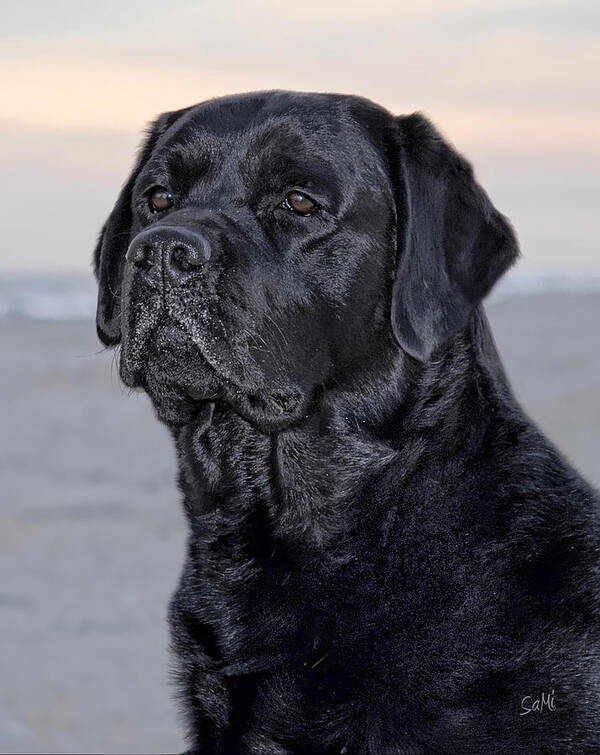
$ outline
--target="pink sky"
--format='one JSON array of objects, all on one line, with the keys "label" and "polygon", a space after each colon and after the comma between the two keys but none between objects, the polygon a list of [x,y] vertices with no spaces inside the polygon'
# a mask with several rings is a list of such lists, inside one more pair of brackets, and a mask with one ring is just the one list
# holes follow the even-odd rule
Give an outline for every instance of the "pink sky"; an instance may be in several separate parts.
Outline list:
[{"label": "pink sky", "polygon": [[4,239],[0,252],[0,269],[86,269],[95,236],[128,170],[141,129],[155,114],[225,93],[272,88],[351,92],[369,96],[397,113],[423,110],[469,159],[497,206],[511,218],[521,238],[524,270],[599,270],[600,102],[597,72],[600,68],[599,15],[591,6],[461,1],[451,4],[437,0],[401,3],[390,0],[284,3],[280,0],[175,2],[105,0],[102,4],[39,0],[3,9],[4,39],[0,54],[4,75],[0,112],[0,168],[4,176],[5,200],[0,214]]}]

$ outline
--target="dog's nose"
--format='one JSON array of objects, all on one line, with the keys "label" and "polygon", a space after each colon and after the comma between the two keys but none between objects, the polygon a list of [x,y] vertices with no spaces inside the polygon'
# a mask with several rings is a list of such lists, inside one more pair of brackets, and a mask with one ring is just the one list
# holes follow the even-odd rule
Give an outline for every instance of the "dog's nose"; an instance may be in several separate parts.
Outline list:
[{"label": "dog's nose", "polygon": [[200,233],[183,228],[157,227],[144,230],[133,239],[126,254],[126,259],[150,277],[160,280],[163,272],[174,285],[181,285],[195,272],[209,260],[211,255],[210,245],[207,239]]}]

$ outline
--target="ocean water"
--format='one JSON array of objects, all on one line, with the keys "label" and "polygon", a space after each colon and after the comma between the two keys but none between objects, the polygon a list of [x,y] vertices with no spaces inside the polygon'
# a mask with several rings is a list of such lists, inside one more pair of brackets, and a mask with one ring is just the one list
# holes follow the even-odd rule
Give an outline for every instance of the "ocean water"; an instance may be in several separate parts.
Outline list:
[{"label": "ocean water", "polygon": [[35,319],[56,321],[85,320],[91,319],[95,316],[96,300],[96,285],[92,274],[14,274],[0,275],[0,319]]},{"label": "ocean water", "polygon": [[[0,319],[36,319],[53,321],[90,320],[94,318],[96,305],[96,285],[92,274],[69,273],[35,274],[28,273],[18,274],[0,274]],[[576,272],[534,273],[515,270],[510,272],[495,286],[489,298],[492,302],[514,296],[537,295],[548,293],[589,293],[600,292],[600,271],[590,273]]]}]

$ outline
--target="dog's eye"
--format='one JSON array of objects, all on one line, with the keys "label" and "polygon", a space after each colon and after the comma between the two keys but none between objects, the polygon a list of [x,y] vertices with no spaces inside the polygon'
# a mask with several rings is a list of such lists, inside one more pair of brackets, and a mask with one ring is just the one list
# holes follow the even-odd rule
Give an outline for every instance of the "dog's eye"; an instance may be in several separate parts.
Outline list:
[{"label": "dog's eye", "polygon": [[173,194],[166,189],[162,188],[155,188],[149,196],[149,201],[150,209],[154,212],[161,212],[166,210],[173,206],[174,200]]},{"label": "dog's eye", "polygon": [[284,204],[290,210],[304,216],[309,215],[317,206],[316,202],[307,195],[300,192],[295,191],[287,194]]}]

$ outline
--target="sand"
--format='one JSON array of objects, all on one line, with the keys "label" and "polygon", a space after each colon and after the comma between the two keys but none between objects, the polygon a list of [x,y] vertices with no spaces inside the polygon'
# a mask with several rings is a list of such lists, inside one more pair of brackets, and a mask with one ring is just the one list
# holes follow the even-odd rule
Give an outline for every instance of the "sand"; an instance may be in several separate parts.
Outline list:
[{"label": "sand", "polygon": [[[2,420],[0,444],[0,574],[0,752],[155,753],[179,752],[184,748],[168,686],[166,607],[182,562],[186,533],[176,491],[174,455],[166,430],[156,421],[146,397],[121,389],[110,352],[99,351],[91,322],[52,323],[29,321],[0,321]],[[556,294],[509,298],[487,306],[495,336],[517,396],[535,421],[595,485],[600,487],[600,294]]]}]

